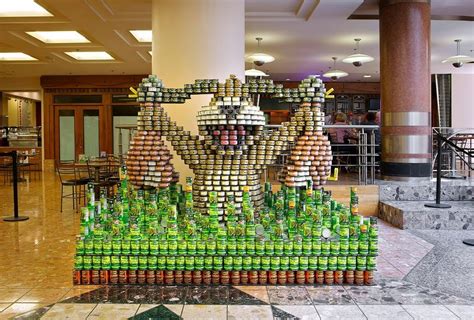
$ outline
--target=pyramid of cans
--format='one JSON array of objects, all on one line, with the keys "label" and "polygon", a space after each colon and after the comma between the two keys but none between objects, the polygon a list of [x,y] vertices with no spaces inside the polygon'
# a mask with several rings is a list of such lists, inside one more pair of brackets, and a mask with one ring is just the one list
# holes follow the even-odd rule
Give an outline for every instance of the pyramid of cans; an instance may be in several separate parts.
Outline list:
[{"label": "pyramid of cans", "polygon": [[226,223],[219,223],[218,198],[217,192],[209,193],[209,209],[206,215],[194,209],[192,178],[188,178],[185,187],[173,183],[167,188],[161,189],[137,190],[128,182],[127,175],[123,172],[116,196],[107,199],[105,189],[96,201],[93,184],[87,187],[87,206],[81,209],[81,230],[76,243],[74,284],[158,284],[162,285],[207,284],[223,285],[270,284],[372,284],[378,250],[378,227],[376,217],[365,218],[358,214],[358,199],[356,187],[351,189],[351,198],[349,208],[332,199],[330,192],[314,188],[309,180],[306,188],[282,187],[281,191],[273,193],[269,184],[265,184],[263,209],[257,211],[253,204],[248,187],[243,188],[242,210],[237,210],[234,198],[230,195],[225,203]]}]

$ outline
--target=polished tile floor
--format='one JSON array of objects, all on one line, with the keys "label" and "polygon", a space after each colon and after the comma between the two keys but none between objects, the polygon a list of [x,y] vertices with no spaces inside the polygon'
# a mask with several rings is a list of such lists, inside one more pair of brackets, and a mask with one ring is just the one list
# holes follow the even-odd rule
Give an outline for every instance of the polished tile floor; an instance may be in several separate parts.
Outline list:
[{"label": "polished tile floor", "polygon": [[[180,319],[336,319],[474,319],[474,308],[472,280],[470,271],[456,269],[457,274],[437,271],[438,262],[459,266],[464,261],[472,261],[473,250],[450,245],[449,234],[425,233],[409,233],[382,223],[376,285],[368,287],[346,286],[228,286],[171,287],[161,286],[73,286],[71,282],[74,250],[74,238],[78,230],[79,215],[73,212],[71,203],[67,199],[63,213],[59,209],[59,181],[54,174],[45,174],[44,179],[20,184],[20,214],[31,217],[28,221],[16,223],[0,222],[0,319]],[[0,185],[0,216],[8,216],[12,211],[12,194],[10,185]],[[444,283],[443,277],[451,278],[450,287],[435,284]],[[464,233],[456,235],[455,240],[469,234]],[[427,277],[426,286],[423,280],[423,273]],[[467,285],[461,285],[463,277]],[[430,277],[430,272],[438,272]]]}]

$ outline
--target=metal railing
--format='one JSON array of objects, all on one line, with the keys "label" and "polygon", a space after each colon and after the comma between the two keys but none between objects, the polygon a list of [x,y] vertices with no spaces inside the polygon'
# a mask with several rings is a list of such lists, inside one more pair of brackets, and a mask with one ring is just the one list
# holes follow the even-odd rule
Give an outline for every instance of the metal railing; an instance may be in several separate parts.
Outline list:
[{"label": "metal railing", "polygon": [[436,138],[439,132],[443,138],[441,144],[441,157],[438,151],[433,152],[432,164],[433,172],[437,172],[437,166],[436,166],[438,159],[441,163],[441,172],[443,178],[456,179],[462,179],[473,176],[474,166],[474,128],[463,128],[437,127],[433,129],[433,150],[438,150],[437,146],[438,142]]},{"label": "metal railing", "polygon": [[[379,165],[378,161],[379,151],[379,144],[376,143],[376,131],[381,129],[376,125],[324,125],[323,127],[327,134],[331,137],[331,129],[346,129],[355,131],[352,138],[348,138],[347,142],[341,143],[332,142],[331,145],[333,158],[332,167],[340,167],[344,168],[349,172],[355,169],[357,172],[359,184],[374,184],[376,169]],[[291,152],[292,146],[290,145],[288,149],[281,154],[277,160],[276,164],[269,166],[279,171],[287,162],[288,156]],[[268,125],[264,127],[266,131],[271,131],[280,128],[280,125]],[[265,176],[268,178],[268,171]]]}]

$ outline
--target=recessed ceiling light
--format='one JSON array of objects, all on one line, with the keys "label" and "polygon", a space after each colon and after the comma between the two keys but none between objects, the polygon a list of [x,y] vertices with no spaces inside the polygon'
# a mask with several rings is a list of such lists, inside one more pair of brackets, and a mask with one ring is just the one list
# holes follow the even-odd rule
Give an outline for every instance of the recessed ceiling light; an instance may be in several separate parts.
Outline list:
[{"label": "recessed ceiling light", "polygon": [[36,61],[37,59],[29,55],[22,52],[0,52],[0,61]]},{"label": "recessed ceiling light", "polygon": [[110,54],[104,51],[91,51],[87,52],[83,51],[75,51],[71,52],[65,52],[65,55],[66,54],[73,58],[77,60],[115,60]]},{"label": "recessed ceiling light", "polygon": [[362,77],[367,78],[371,78],[371,75],[365,75]]},{"label": "recessed ceiling light", "polygon": [[148,51],[148,53],[152,56],[153,56],[152,51]]},{"label": "recessed ceiling light", "polygon": [[16,0],[14,1],[9,1],[8,4],[3,3],[0,7],[0,17],[33,17],[50,16],[54,16],[33,0]]},{"label": "recessed ceiling light", "polygon": [[290,81],[291,79],[290,78],[286,78],[285,81]]},{"label": "recessed ceiling light", "polygon": [[130,33],[135,37],[138,42],[152,42],[152,30],[130,30]]},{"label": "recessed ceiling light", "polygon": [[82,35],[76,31],[35,31],[31,32],[25,32],[35,38],[45,43],[55,44],[60,43],[90,43],[90,41]]}]

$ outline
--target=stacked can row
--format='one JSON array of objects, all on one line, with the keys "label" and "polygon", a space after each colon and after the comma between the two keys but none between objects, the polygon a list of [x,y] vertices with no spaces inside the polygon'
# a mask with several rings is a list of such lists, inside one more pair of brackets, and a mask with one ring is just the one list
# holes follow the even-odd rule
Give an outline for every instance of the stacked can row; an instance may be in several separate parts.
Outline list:
[{"label": "stacked can row", "polygon": [[258,271],[189,271],[137,270],[123,270],[119,271],[111,270],[83,270],[81,271],[74,271],[74,284],[81,284],[85,285],[94,284],[148,284],[171,285],[267,285],[316,284],[323,285],[342,284],[373,285],[373,271]]},{"label": "stacked can row", "polygon": [[283,271],[288,270],[297,271],[318,270],[322,271],[329,270],[333,271],[338,270],[343,271],[348,270],[352,271],[357,270],[375,270],[376,266],[376,256],[366,256],[364,255],[352,256],[243,256],[140,256],[76,256],[75,261],[75,270],[164,270],[175,271],[212,270],[216,271],[223,270],[229,271],[254,270],[262,270]]}]

